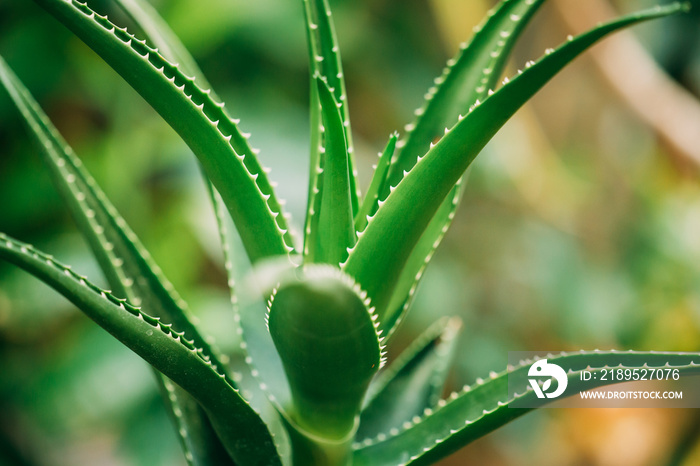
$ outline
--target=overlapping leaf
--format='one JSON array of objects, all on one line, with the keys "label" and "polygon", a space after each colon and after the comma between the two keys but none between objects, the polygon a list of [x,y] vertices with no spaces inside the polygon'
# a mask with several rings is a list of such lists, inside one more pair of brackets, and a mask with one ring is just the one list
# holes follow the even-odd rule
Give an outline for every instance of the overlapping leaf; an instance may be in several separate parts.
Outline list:
[{"label": "overlapping leaf", "polygon": [[[236,327],[241,339],[241,349],[246,356],[245,361],[256,381],[255,383],[262,393],[253,395],[255,404],[259,403],[259,395],[268,398],[278,409],[289,404],[291,396],[280,357],[276,350],[266,325],[265,318],[267,311],[263,287],[259,286],[245,286],[246,282],[255,277],[252,265],[241,256],[244,250],[240,237],[236,233],[235,227],[227,216],[217,193],[211,192],[214,203],[220,240],[223,246],[224,259]],[[237,282],[247,292],[240,296],[236,292]],[[288,262],[284,261],[285,267],[292,267]]]},{"label": "overlapping leaf", "polygon": [[347,143],[342,118],[339,112],[339,105],[325,81],[317,75],[316,80],[321,108],[322,118],[325,130],[323,158],[323,180],[320,192],[320,208],[318,222],[318,231],[315,261],[332,264],[337,266],[347,258],[347,250],[355,244],[356,239],[353,218],[353,209],[351,201],[352,189],[348,168],[348,160]]},{"label": "overlapping leaf", "polygon": [[[435,80],[435,85],[427,91],[425,104],[416,111],[416,121],[408,125],[406,138],[401,142],[397,157],[389,175],[389,186],[396,186],[406,172],[413,168],[418,158],[427,152],[432,144],[442,136],[445,128],[454,125],[460,114],[466,114],[472,104],[487,97],[490,90],[496,87],[512,49],[528,22],[545,0],[506,0],[489,12],[484,23],[475,28],[475,34],[469,43],[463,45],[457,55],[449,60],[443,74]],[[441,242],[453,219],[464,189],[464,177],[451,190],[435,214],[406,262],[394,291],[382,325],[392,334],[410,305],[419,281],[435,250]],[[387,185],[382,191],[382,200],[390,193]]]},{"label": "overlapping leaf", "polygon": [[356,438],[361,441],[366,438],[373,437],[381,433],[399,429],[405,423],[417,416],[422,416],[425,410],[434,408],[442,395],[449,367],[452,362],[457,340],[457,334],[462,325],[458,318],[443,318],[431,326],[424,332],[383,372],[377,376],[370,387],[362,413],[358,432]]},{"label": "overlapping leaf", "polygon": [[[525,361],[521,365],[497,374],[493,372],[488,380],[478,380],[476,384],[466,387],[459,393],[453,393],[448,399],[441,401],[436,410],[429,410],[421,417],[409,423],[400,430],[380,434],[357,444],[353,464],[361,466],[429,465],[464,446],[528,412],[530,409],[512,408],[511,404],[516,400],[537,399],[527,381],[527,372],[533,361]],[[700,374],[700,355],[683,353],[629,352],[596,352],[564,354],[548,358],[548,362],[560,365],[568,374],[568,387],[565,395],[614,383],[610,378],[597,377],[583,384],[580,375],[581,370],[599,371],[605,368],[654,368],[677,369],[682,376]],[[521,383],[521,389],[516,390],[517,395],[509,397],[508,380],[510,376]]]},{"label": "overlapping leaf", "polygon": [[[203,465],[226,464],[231,461],[217,437],[213,432],[208,418],[196,401],[185,391],[171,383],[157,372],[156,377],[168,412],[175,426],[187,461],[192,465]],[[184,46],[150,4],[144,0],[116,0],[116,4],[139,26],[148,39],[166,59],[179,64],[182,71],[195,77],[201,87],[206,88],[210,87],[196,63]],[[146,298],[151,297],[151,301],[160,294],[146,289]],[[147,307],[152,308],[148,301],[144,301]],[[216,98],[212,90],[211,97]],[[83,230],[85,235],[90,230]],[[207,178],[206,183],[211,184]],[[157,314],[161,317],[168,317]]]},{"label": "overlapping leaf", "polygon": [[381,319],[385,317],[393,290],[401,276],[401,272],[415,246],[446,197],[479,152],[507,120],[549,80],[587,48],[606,35],[639,22],[672,14],[682,9],[682,4],[675,3],[626,16],[598,27],[576,38],[572,38],[556,50],[549,50],[539,62],[530,66],[484,101],[474,105],[473,109],[439,140],[402,180],[381,206],[370,222],[351,253],[344,267],[369,294],[377,308]]},{"label": "overlapping leaf", "polygon": [[39,252],[30,246],[11,239],[0,233],[0,257],[22,268],[60,292],[89,317],[137,354],[192,395],[207,412],[214,428],[228,451],[236,463],[277,465],[281,463],[268,429],[256,413],[240,395],[227,375],[189,339],[166,324],[106,291],[100,289],[49,256]]},{"label": "overlapping leaf", "polygon": [[293,396],[292,418],[305,430],[318,437],[334,440],[342,439],[353,433],[367,387],[383,360],[383,348],[376,327],[376,318],[365,295],[351,279],[336,268],[325,265],[310,265],[283,279],[269,303],[268,323],[271,336],[282,359]]},{"label": "overlapping leaf", "polygon": [[320,202],[318,195],[322,186],[323,160],[322,154],[324,149],[325,130],[316,80],[316,76],[322,77],[327,84],[338,106],[343,125],[347,151],[348,178],[350,183],[351,203],[353,215],[359,211],[359,190],[356,180],[357,175],[345,85],[339,49],[331,13],[327,0],[303,0],[310,66],[311,86],[310,92],[311,98],[311,148],[307,215],[305,223],[304,254],[310,263],[315,260],[315,246],[318,240],[317,224],[319,220]]},{"label": "overlapping leaf", "polygon": [[[54,184],[69,208],[83,235],[87,240],[114,290],[132,302],[142,304],[151,310],[152,315],[162,319],[187,335],[219,367],[226,371],[226,366],[220,362],[218,356],[191,321],[186,303],[181,299],[142,246],[136,236],[83,167],[79,160],[4,61],[0,57],[0,80],[8,91],[39,147],[45,163],[51,174]],[[193,402],[175,399],[177,393],[188,395],[173,390],[165,400],[171,414],[181,424],[178,429],[179,433],[186,432],[184,424],[193,422],[199,425],[207,423],[205,419],[192,420],[174,414],[183,410],[175,405],[190,406]],[[185,451],[195,464],[225,463],[227,456],[220,457],[223,447],[219,446],[208,451]],[[190,442],[192,446],[210,447],[216,445],[216,437],[207,442]],[[200,413],[194,408],[186,411],[194,416]],[[184,447],[188,444],[186,436],[181,434]],[[160,386],[165,386],[170,382],[159,380]],[[197,435],[192,431],[188,436]]]},{"label": "overlapping leaf", "polygon": [[209,90],[204,90],[156,51],[126,31],[115,26],[105,17],[98,15],[86,5],[75,0],[35,0],[81,38],[130,84],[178,133],[198,157],[207,175],[221,195],[239,231],[251,260],[255,261],[267,257],[287,254],[293,250],[293,241],[279,202],[267,177],[256,156],[256,151],[248,143],[248,135],[239,130],[238,121],[227,117],[222,104],[211,99]]}]

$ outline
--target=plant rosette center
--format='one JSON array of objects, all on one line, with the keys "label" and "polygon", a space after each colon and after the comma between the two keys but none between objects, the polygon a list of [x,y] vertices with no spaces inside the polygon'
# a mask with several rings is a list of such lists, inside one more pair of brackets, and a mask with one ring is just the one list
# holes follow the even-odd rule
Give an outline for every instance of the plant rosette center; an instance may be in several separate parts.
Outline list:
[{"label": "plant rosette center", "polygon": [[382,363],[382,348],[376,328],[376,318],[365,296],[351,278],[332,266],[315,265],[305,268],[295,276],[286,278],[277,288],[270,301],[268,317],[269,331],[282,360],[292,395],[291,416],[302,429],[316,436],[331,440],[341,440],[356,429],[356,422],[368,385]]}]

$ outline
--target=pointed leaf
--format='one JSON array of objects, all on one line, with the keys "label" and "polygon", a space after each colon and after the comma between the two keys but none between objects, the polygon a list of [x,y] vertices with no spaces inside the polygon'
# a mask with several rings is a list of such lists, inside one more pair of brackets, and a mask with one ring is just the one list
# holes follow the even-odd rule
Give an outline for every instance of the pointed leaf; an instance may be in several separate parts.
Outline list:
[{"label": "pointed leaf", "polygon": [[156,379],[163,398],[166,402],[167,411],[175,428],[187,462],[190,466],[235,466],[215,432],[204,410],[199,404],[188,392],[176,385],[163,375],[157,372]]},{"label": "pointed leaf", "polygon": [[[327,0],[303,0],[309,55],[311,75],[311,108],[312,146],[311,163],[310,194],[315,183],[313,179],[317,176],[315,172],[320,154],[317,149],[322,143],[323,133],[316,131],[322,122],[321,116],[318,111],[317,86],[314,81],[316,75],[326,78],[327,85],[332,91],[334,98],[338,102],[348,148],[349,158],[348,162],[353,212],[357,213],[359,206],[359,193],[356,181],[357,176],[354,159],[354,154],[344,78],[340,54],[330,8]],[[310,197],[309,204],[309,210],[313,206]]]},{"label": "pointed leaf", "polygon": [[355,220],[355,227],[356,231],[361,232],[367,226],[368,220],[377,210],[379,203],[379,193],[388,188],[388,182],[387,177],[392,158],[393,158],[398,138],[398,133],[394,132],[391,136],[383,152],[379,154],[380,158],[374,172],[367,192]]},{"label": "pointed leaf", "polygon": [[434,408],[442,395],[448,370],[453,358],[458,332],[461,327],[461,321],[457,318],[444,318],[435,323],[422,334],[384,371],[380,373],[370,387],[366,403],[360,418],[360,425],[356,438],[360,441],[401,427],[404,423],[409,422],[416,416],[422,416],[425,410]]},{"label": "pointed leaf", "polygon": [[[490,379],[485,381],[480,379],[474,385],[465,387],[460,393],[454,393],[447,399],[440,402],[435,410],[427,411],[425,415],[406,426],[398,432],[384,433],[374,438],[367,439],[357,444],[353,464],[359,466],[427,465],[432,464],[477,439],[530,411],[529,409],[513,409],[510,403],[527,398],[536,399],[528,381],[527,373],[533,361],[529,361],[498,374],[492,373]],[[612,352],[581,352],[548,357],[548,361],[561,366],[568,376],[568,387],[564,396],[576,394],[580,391],[620,382],[597,378],[582,385],[581,370],[597,371],[605,367],[640,368],[677,368],[682,375],[700,375],[700,355],[696,353]],[[517,396],[508,397],[508,377],[516,377],[522,390],[516,390]]]},{"label": "pointed leaf", "polygon": [[[143,304],[152,314],[187,334],[212,362],[224,370],[228,369],[220,362],[218,353],[214,351],[192,323],[186,303],[178,295],[129,227],[91,177],[31,96],[0,56],[0,81],[8,91],[39,147],[44,160],[51,173],[54,184],[68,206],[83,235],[87,240],[114,290],[133,303]],[[210,451],[185,451],[192,464],[223,464],[228,458],[220,444]],[[171,412],[176,412],[176,405],[188,406],[195,402],[191,400],[175,400],[176,392],[189,398],[185,391],[171,391],[165,402]],[[181,424],[201,425],[208,423],[205,419],[185,419],[182,414],[174,417]],[[182,446],[209,447],[218,442],[215,438],[207,442],[189,442],[183,439]],[[156,373],[160,386],[170,383]],[[187,413],[199,416],[200,410],[188,409]],[[181,425],[178,430],[181,434],[186,427]],[[185,436],[197,436],[194,431]],[[182,412],[182,408],[177,406],[177,411]]]},{"label": "pointed leaf", "polygon": [[318,249],[315,255],[315,261],[334,265],[338,265],[347,258],[347,250],[353,246],[356,240],[353,222],[353,208],[351,202],[351,189],[348,171],[348,155],[342,118],[339,112],[337,103],[327,85],[318,75],[316,81],[320,98],[325,134],[324,150],[322,154],[323,164],[322,183],[320,209],[318,223]]},{"label": "pointed leaf", "polygon": [[[502,73],[511,51],[529,21],[545,0],[507,0],[500,3],[489,12],[483,24],[475,27],[475,33],[469,43],[462,44],[456,56],[449,60],[442,76],[435,79],[435,85],[427,91],[425,104],[416,111],[416,120],[407,126],[406,138],[400,142],[397,160],[392,165],[389,179],[391,186],[396,186],[403,176],[403,171],[410,171],[415,164],[418,157],[423,155],[430,149],[430,144],[436,142],[443,134],[445,128],[454,125],[459,115],[467,113],[470,106],[478,99],[485,99],[489,90],[495,88]],[[382,192],[382,200],[388,195],[388,189]]]},{"label": "pointed leaf", "polygon": [[[201,88],[206,89],[211,87],[193,58],[179,39],[151,4],[144,0],[113,0],[130,18],[142,30],[148,41],[154,45],[162,56],[173,63],[177,63],[182,72],[195,77]],[[211,98],[216,98],[212,91]]]},{"label": "pointed leaf", "polygon": [[[381,199],[386,199],[389,193],[389,186],[396,186],[407,171],[411,170],[419,157],[425,153],[443,134],[445,128],[453,125],[461,114],[466,114],[473,103],[486,98],[491,89],[496,87],[511,51],[526,25],[545,0],[508,0],[500,3],[489,12],[483,24],[476,27],[474,36],[468,44],[464,43],[456,56],[449,60],[443,74],[435,80],[435,85],[427,91],[425,104],[416,111],[416,121],[406,126],[408,136],[401,141],[396,162],[391,165],[390,183],[381,191]],[[390,338],[410,306],[414,293],[430,259],[442,240],[453,219],[464,189],[465,180],[461,179],[445,199],[413,250],[402,271],[381,326],[386,329]]]},{"label": "pointed leaf", "polygon": [[0,257],[24,269],[62,294],[93,320],[133,351],[191,394],[207,412],[217,433],[226,447],[228,452],[237,463],[281,465],[270,434],[262,420],[240,395],[222,369],[211,362],[194,343],[168,325],[146,314],[126,301],[115,297],[111,293],[100,289],[48,256],[27,245],[0,234]]},{"label": "pointed leaf", "polygon": [[566,43],[556,50],[548,50],[546,55],[538,63],[531,66],[479,105],[474,106],[473,110],[456,124],[415,166],[390,195],[377,212],[352,251],[344,268],[369,294],[381,319],[385,316],[391,295],[406,261],[434,215],[448,194],[479,152],[507,120],[534,94],[566,65],[586,49],[608,34],[639,22],[676,13],[683,7],[676,3],[627,16],[600,26]]},{"label": "pointed leaf", "polygon": [[229,118],[223,110],[223,105],[212,100],[208,90],[203,90],[190,78],[181,73],[178,67],[168,62],[155,50],[122,29],[116,27],[105,17],[99,16],[86,5],[75,0],[35,0],[58,19],[94,50],[138,92],[178,133],[198,157],[208,176],[221,194],[239,230],[247,251],[253,261],[272,256],[288,254],[293,248],[293,242],[280,206],[272,187],[247,140],[248,135],[240,131],[236,121]]}]

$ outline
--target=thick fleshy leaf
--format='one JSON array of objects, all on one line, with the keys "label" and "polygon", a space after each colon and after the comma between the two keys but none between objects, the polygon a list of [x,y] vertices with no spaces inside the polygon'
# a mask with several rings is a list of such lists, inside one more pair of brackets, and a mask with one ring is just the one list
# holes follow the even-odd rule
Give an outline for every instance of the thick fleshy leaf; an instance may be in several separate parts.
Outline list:
[{"label": "thick fleshy leaf", "polygon": [[221,104],[212,99],[208,90],[204,90],[156,51],[123,29],[118,28],[105,17],[98,15],[86,5],[75,0],[35,0],[70,29],[96,52],[136,90],[178,133],[198,157],[207,175],[220,193],[239,231],[251,260],[255,261],[267,257],[287,254],[293,250],[293,241],[279,202],[268,179],[256,156],[256,151],[248,143],[248,135],[239,130],[237,121],[228,117]]},{"label": "thick fleshy leaf", "polygon": [[[267,291],[257,283],[247,287],[246,282],[255,279],[255,270],[245,256],[242,243],[230,218],[226,215],[225,208],[221,202],[218,193],[211,191],[211,197],[215,200],[214,204],[220,240],[223,246],[223,252],[236,328],[241,340],[241,351],[246,355],[245,362],[256,381],[254,385],[264,393],[254,393],[253,402],[256,406],[260,403],[259,396],[267,398],[277,407],[287,405],[291,399],[288,385],[281,360],[269,333],[265,319],[267,314],[266,299],[264,295]],[[242,297],[236,292],[237,284],[241,284]],[[285,268],[291,267],[288,261],[282,260]],[[277,282],[276,276],[270,280]],[[264,267],[265,263],[257,265]]]},{"label": "thick fleshy leaf", "polygon": [[187,462],[190,466],[235,466],[212,426],[204,410],[194,398],[186,391],[158,372],[156,379],[162,396],[166,403],[168,413],[175,428]]},{"label": "thick fleshy leaf", "polygon": [[[114,0],[115,4],[119,6],[143,32],[149,42],[153,44],[161,55],[168,60],[179,65],[182,72],[195,77],[200,87],[206,89],[211,87],[194,59],[171,29],[158,13],[152,5],[145,0]],[[212,90],[212,97],[216,98]]]},{"label": "thick fleshy leaf", "polygon": [[[367,466],[429,465],[531,410],[510,407],[515,400],[536,399],[532,388],[528,383],[527,373],[533,360],[499,373],[492,373],[488,380],[481,380],[440,402],[435,410],[429,410],[421,417],[407,424],[400,429],[363,440],[355,445],[354,465]],[[580,391],[615,383],[608,378],[604,380],[599,377],[582,385],[580,374],[582,370],[599,371],[604,368],[669,368],[678,369],[680,375],[700,375],[700,354],[643,352],[596,352],[573,353],[547,357],[549,361],[562,367],[568,373],[568,387],[563,396],[576,394]],[[513,398],[508,395],[508,377],[516,378],[521,387]]]},{"label": "thick fleshy leaf", "polygon": [[[309,235],[309,227],[313,220],[314,214],[319,212],[315,208],[314,189],[318,187],[318,170],[321,166],[320,156],[323,145],[324,132],[322,128],[322,118],[317,85],[314,78],[318,75],[324,78],[339,105],[349,155],[348,162],[353,212],[357,213],[359,206],[359,192],[356,180],[357,175],[355,167],[353,146],[343,71],[340,54],[331,13],[327,0],[303,0],[305,22],[309,55],[311,84],[311,147],[309,189],[309,197],[305,230]],[[312,227],[311,233],[315,232]]]},{"label": "thick fleshy leaf", "polygon": [[643,21],[676,13],[682,9],[682,4],[675,3],[664,7],[659,7],[623,17],[615,21],[602,25],[576,38],[572,38],[556,50],[549,50],[539,62],[530,66],[481,103],[476,102],[471,111],[440,139],[403,179],[377,211],[350,254],[344,268],[368,293],[381,319],[385,317],[390,299],[405,263],[433,217],[464,172],[485,145],[508,119],[561,69],[598,40],[615,31]]},{"label": "thick fleshy leaf", "polygon": [[381,328],[387,332],[387,338],[391,337],[400,324],[411,305],[421,279],[427,266],[431,260],[435,251],[447,232],[457,210],[469,172],[459,179],[447,198],[442,203],[408,258],[401,272],[383,318]]},{"label": "thick fleshy leaf", "polygon": [[[416,120],[407,126],[406,138],[400,142],[396,160],[391,166],[390,183],[382,191],[381,200],[389,195],[389,186],[396,186],[406,172],[414,166],[418,157],[423,155],[443,134],[445,128],[454,125],[460,114],[466,114],[473,103],[487,97],[489,90],[496,87],[511,51],[529,21],[545,0],[508,0],[500,3],[488,13],[484,23],[476,27],[474,36],[469,43],[463,44],[456,56],[449,60],[443,74],[435,80],[435,85],[427,91],[424,105],[415,112]],[[386,328],[390,337],[409,308],[421,277],[434,252],[441,242],[454,217],[465,186],[463,177],[448,195],[434,216],[412,252],[402,271],[382,323],[382,328]]]},{"label": "thick fleshy leaf", "polygon": [[353,220],[353,209],[351,201],[351,188],[348,169],[349,160],[342,117],[339,112],[338,104],[323,78],[317,75],[316,79],[325,131],[324,148],[322,155],[323,164],[320,194],[320,209],[318,221],[317,250],[314,256],[315,262],[326,263],[337,266],[347,258],[347,250],[355,244],[356,239]]},{"label": "thick fleshy leaf", "polygon": [[442,395],[448,371],[451,364],[456,346],[458,332],[461,327],[461,320],[457,318],[443,318],[431,326],[422,334],[384,371],[379,374],[370,387],[360,420],[360,424],[356,437],[359,441],[399,428],[417,416],[422,416],[425,410],[434,408]]},{"label": "thick fleshy leaf", "polygon": [[355,220],[355,228],[357,232],[362,232],[367,225],[369,219],[377,210],[379,203],[379,193],[388,188],[388,182],[387,177],[392,158],[395,152],[396,145],[398,140],[398,133],[393,133],[390,138],[383,152],[379,154],[379,160],[376,166],[367,192]]},{"label": "thick fleshy leaf", "polygon": [[[231,460],[215,434],[205,413],[195,400],[185,391],[173,384],[161,374],[156,372],[156,377],[167,410],[176,428],[188,464],[195,466],[220,465],[229,464]],[[117,4],[143,32],[147,38],[166,59],[178,64],[183,72],[194,77],[202,88],[210,87],[193,58],[153,7],[144,0],[114,0]],[[151,309],[160,304],[144,301],[145,306]],[[150,293],[145,296],[157,297],[159,293]],[[211,185],[205,174],[205,183]],[[168,319],[168,315],[156,315]],[[211,97],[217,98],[212,90]]]},{"label": "thick fleshy leaf", "polygon": [[370,380],[379,369],[382,359],[382,348],[375,326],[376,317],[359,288],[350,278],[332,266],[312,265],[284,277],[270,300],[268,319],[270,333],[283,362],[292,393],[293,408],[288,409],[294,421],[304,430],[317,437],[335,440],[346,438],[356,427],[356,420]]},{"label": "thick fleshy leaf", "polygon": [[236,463],[245,464],[281,465],[271,434],[261,419],[234,387],[233,381],[190,340],[167,324],[161,323],[159,319],[149,316],[136,307],[91,284],[86,278],[78,275],[49,256],[39,252],[30,246],[11,239],[0,233],[0,257],[24,269],[61,293],[89,317],[129,348],[191,394],[206,411],[217,434]]},{"label": "thick fleshy leaf", "polygon": [[205,355],[215,360],[219,358],[192,322],[186,303],[182,300],[146,250],[94,180],[84,168],[80,161],[5,62],[0,57],[0,81],[10,93],[12,99],[24,118],[50,172],[55,186],[68,206],[82,233],[90,244],[113,288],[131,302],[148,308],[153,314],[183,332],[205,351]]},{"label": "thick fleshy leaf", "polygon": [[[185,333],[219,367],[226,371],[226,366],[220,362],[218,355],[192,323],[186,303],[181,299],[142,246],[136,236],[83,167],[79,160],[4,61],[0,57],[0,81],[9,92],[38,146],[55,185],[70,210],[82,233],[90,245],[113,290],[133,303],[140,303],[151,311],[151,315]],[[175,405],[190,406],[193,400],[176,400],[176,391],[171,391],[165,402],[174,419],[181,424],[178,430],[183,438],[183,447],[189,446],[210,447],[218,443],[216,438],[206,442],[189,442],[185,437],[198,436],[193,432],[183,435],[185,423],[201,425],[209,422],[203,419],[189,420],[182,416],[174,416],[176,411],[183,411]],[[224,464],[229,459],[222,445],[207,451],[184,451],[191,464]],[[188,415],[199,416],[201,410],[187,409]],[[160,386],[164,386],[169,382],[159,379]],[[179,391],[180,395],[189,396],[185,392]]]},{"label": "thick fleshy leaf", "polygon": [[[403,172],[411,170],[418,158],[428,151],[431,143],[435,143],[443,134],[445,128],[454,125],[460,114],[466,114],[470,106],[477,100],[486,97],[489,89],[494,89],[499,80],[511,51],[529,21],[545,0],[507,0],[501,2],[488,13],[483,23],[475,28],[474,35],[468,43],[463,43],[457,55],[449,60],[441,76],[435,79],[435,85],[426,92],[426,99],[423,106],[415,111],[416,119],[406,127],[406,136],[399,144],[396,160],[391,166],[389,178],[390,186],[396,186],[403,177]],[[383,200],[389,194],[388,187],[381,192]]]}]

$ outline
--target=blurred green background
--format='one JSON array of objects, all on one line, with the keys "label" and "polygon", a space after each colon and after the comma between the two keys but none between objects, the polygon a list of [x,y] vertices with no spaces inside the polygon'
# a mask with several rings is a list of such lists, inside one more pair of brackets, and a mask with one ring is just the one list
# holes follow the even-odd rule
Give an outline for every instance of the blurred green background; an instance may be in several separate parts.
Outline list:
[{"label": "blurred green background", "polygon": [[[696,117],[700,92],[700,0],[694,0],[692,13],[636,28],[635,45],[688,92],[679,100],[664,101],[678,120],[649,124],[604,74],[612,71],[589,54],[578,60],[511,120],[473,165],[465,197],[452,228],[427,271],[411,314],[396,339],[397,350],[440,315],[460,315],[465,323],[450,384],[453,389],[506,365],[507,351],[602,349],[700,351],[700,144],[691,144],[700,130]],[[222,348],[236,348],[213,218],[193,156],[170,128],[110,69],[59,24],[30,1],[0,0],[0,52],[35,96]],[[26,274],[0,262],[0,465],[182,465],[184,461],[147,366],[56,294]],[[305,206],[308,140],[308,71],[300,0],[153,0],[157,8],[190,49],[231,112],[251,136],[299,227]],[[331,0],[343,56],[362,184],[366,187],[376,155],[392,132],[409,122],[425,91],[492,2],[484,0]],[[444,465],[700,465],[700,414],[693,410],[558,410],[534,412],[444,461]],[[49,252],[104,286],[101,274],[55,191],[5,93],[0,93],[0,230]],[[559,11],[584,11],[601,1],[553,0],[543,8],[515,52],[512,71],[563,40],[572,30]],[[638,59],[624,54],[613,59],[629,85],[647,79]],[[677,129],[688,122],[697,122],[675,138],[691,140],[690,148],[682,151],[663,126]],[[121,24],[128,24],[107,0],[89,2]],[[654,4],[647,0],[614,1],[619,12]],[[651,101],[653,92],[635,94],[631,100]]]}]

